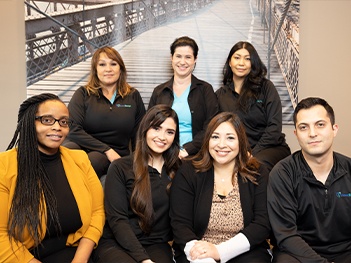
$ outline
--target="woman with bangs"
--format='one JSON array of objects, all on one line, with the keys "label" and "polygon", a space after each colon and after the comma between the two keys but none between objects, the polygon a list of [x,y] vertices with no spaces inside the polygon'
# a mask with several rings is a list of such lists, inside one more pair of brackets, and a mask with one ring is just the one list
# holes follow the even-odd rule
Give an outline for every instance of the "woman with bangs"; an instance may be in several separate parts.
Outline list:
[{"label": "woman with bangs", "polygon": [[160,104],[149,109],[140,124],[137,134],[136,148],[133,155],[123,157],[113,162],[108,170],[105,187],[105,203],[106,223],[100,243],[94,254],[94,262],[115,262],[132,263],[137,262],[148,263],[155,262],[170,263],[174,262],[172,250],[169,243],[172,239],[172,234],[169,215],[169,190],[171,182],[179,166],[179,141],[178,118],[176,113],[171,107]]},{"label": "woman with bangs", "polygon": [[111,162],[119,158],[130,154],[130,144],[134,150],[135,142],[135,137],[138,126],[145,113],[145,107],[139,92],[127,83],[127,73],[125,65],[121,56],[116,50],[110,47],[103,47],[95,51],[91,61],[91,70],[88,84],[79,88],[74,94],[68,106],[73,121],[71,130],[64,145],[70,148],[76,148],[85,150],[88,154],[90,160],[98,176],[100,177],[105,174]]},{"label": "woman with bangs", "polygon": [[245,127],[247,136],[252,150],[252,154],[261,162],[266,165],[269,172],[278,161],[290,155],[290,149],[285,140],[285,136],[282,132],[282,107],[279,95],[273,83],[265,77],[267,73],[267,69],[261,60],[256,50],[252,44],[248,42],[240,41],[234,45],[230,51],[223,69],[223,86],[216,91],[219,107],[221,112],[228,111],[238,114]]}]

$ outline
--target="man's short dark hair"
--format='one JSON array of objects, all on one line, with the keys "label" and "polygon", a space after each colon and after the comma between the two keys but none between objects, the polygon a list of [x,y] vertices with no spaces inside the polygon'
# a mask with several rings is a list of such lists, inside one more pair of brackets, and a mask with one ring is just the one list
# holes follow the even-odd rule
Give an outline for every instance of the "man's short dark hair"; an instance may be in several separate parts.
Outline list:
[{"label": "man's short dark hair", "polygon": [[330,119],[332,125],[336,124],[335,123],[335,116],[333,108],[327,103],[324,99],[316,97],[309,97],[300,101],[296,107],[294,111],[293,118],[294,124],[296,127],[297,116],[298,112],[303,109],[308,109],[314,106],[319,105],[323,106],[327,112],[328,116]]}]

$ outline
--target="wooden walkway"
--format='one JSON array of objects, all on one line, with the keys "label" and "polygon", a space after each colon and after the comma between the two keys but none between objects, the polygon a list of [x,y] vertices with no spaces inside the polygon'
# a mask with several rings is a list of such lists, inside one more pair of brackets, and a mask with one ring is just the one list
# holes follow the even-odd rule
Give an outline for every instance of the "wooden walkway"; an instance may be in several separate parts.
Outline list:
[{"label": "wooden walkway", "polygon": [[[146,105],[155,86],[169,79],[172,75],[169,45],[178,37],[186,35],[196,40],[199,46],[198,60],[194,73],[197,77],[211,83],[215,90],[221,86],[223,65],[232,46],[240,40],[250,41],[256,48],[262,60],[267,64],[267,44],[264,40],[268,37],[261,23],[255,0],[220,0],[194,14],[179,17],[168,24],[148,31],[136,37],[132,40],[120,44],[115,47],[121,54],[126,65],[128,73],[128,82],[140,92]],[[88,77],[90,65],[90,59],[55,73],[36,83],[27,87],[27,94],[30,96],[44,92],[51,92],[57,94],[67,103],[77,88],[86,83]],[[293,108],[285,83],[274,54],[271,58],[271,79],[277,88],[283,104],[283,120],[285,124],[291,123]]]}]

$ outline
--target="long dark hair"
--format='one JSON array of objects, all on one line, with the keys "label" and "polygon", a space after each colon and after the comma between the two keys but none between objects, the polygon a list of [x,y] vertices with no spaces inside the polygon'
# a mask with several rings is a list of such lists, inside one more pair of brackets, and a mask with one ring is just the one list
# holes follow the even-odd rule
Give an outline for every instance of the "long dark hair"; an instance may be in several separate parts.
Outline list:
[{"label": "long dark hair", "polygon": [[241,121],[239,117],[235,114],[231,112],[222,112],[214,117],[210,122],[207,127],[204,137],[203,144],[199,152],[195,156],[191,158],[193,164],[197,172],[204,172],[210,170],[213,165],[213,159],[209,152],[209,142],[212,135],[219,125],[225,122],[229,122],[233,127],[238,136],[239,148],[239,152],[235,160],[236,167],[233,172],[233,179],[235,174],[237,171],[246,183],[247,179],[256,184],[256,175],[258,175],[258,170],[260,165],[257,159],[249,155],[251,152],[244,126]]},{"label": "long dark hair", "polygon": [[233,81],[233,73],[231,68],[229,64],[234,53],[241,49],[245,49],[249,52],[250,56],[251,66],[251,70],[249,74],[245,78],[243,84],[241,93],[239,97],[239,102],[237,105],[238,109],[246,111],[250,108],[251,103],[255,101],[262,85],[264,80],[267,73],[267,68],[261,60],[256,50],[252,44],[244,41],[240,41],[234,45],[231,49],[229,53],[223,69],[223,85],[230,85]]},{"label": "long dark hair", "polygon": [[149,129],[154,127],[158,127],[168,118],[172,118],[176,124],[177,128],[174,140],[170,148],[163,152],[164,164],[165,170],[172,180],[180,164],[178,156],[179,152],[179,129],[178,127],[179,123],[177,115],[173,109],[166,105],[160,104],[154,106],[147,111],[140,124],[136,137],[136,146],[134,154],[134,162],[133,167],[135,175],[135,180],[130,203],[133,211],[139,218],[139,224],[142,230],[146,233],[150,233],[153,221],[153,207],[151,189],[148,168],[148,162],[151,157],[152,159],[151,151],[147,144],[146,138],[146,134]]},{"label": "long dark hair", "polygon": [[[37,113],[39,105],[46,101],[50,100],[63,102],[55,94],[45,93],[44,94],[33,96],[24,101],[20,106],[16,131],[7,149],[8,150],[14,147],[17,147],[17,178],[15,190],[9,214],[8,229],[8,233],[10,240],[14,239],[16,242],[22,240],[25,230],[28,230],[30,237],[34,240],[35,248],[39,245],[44,233],[42,226],[46,222],[45,213],[45,206],[47,211],[47,215],[50,216],[55,228],[59,233],[61,230],[58,217],[56,199],[48,179],[48,176],[40,159],[38,147],[38,141],[35,124],[35,117]],[[41,221],[43,217],[45,222]]]}]

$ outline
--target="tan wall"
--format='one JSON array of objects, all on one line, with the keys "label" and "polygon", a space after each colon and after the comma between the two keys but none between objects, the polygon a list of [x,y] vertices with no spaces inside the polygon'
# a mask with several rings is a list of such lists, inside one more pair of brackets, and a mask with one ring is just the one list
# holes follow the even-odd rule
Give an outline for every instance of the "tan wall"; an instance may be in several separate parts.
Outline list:
[{"label": "tan wall", "polygon": [[[300,27],[300,71],[299,94],[300,99],[310,96],[319,96],[325,98],[334,108],[336,115],[336,119],[340,129],[335,142],[335,150],[345,154],[351,156],[350,139],[348,135],[350,131],[351,115],[349,108],[351,104],[349,100],[351,85],[349,80],[351,75],[351,36],[350,32],[351,24],[351,1],[345,0],[301,0]],[[25,81],[24,20],[23,22],[24,12],[23,1],[13,0],[0,0],[0,31],[3,37],[1,44],[0,55],[2,63],[0,65],[0,75],[2,86],[2,90],[0,98],[0,118],[2,122],[0,138],[0,151],[4,150],[12,137],[16,123],[18,106],[26,96]],[[293,151],[300,149],[294,136],[292,126],[283,126],[288,142]]]},{"label": "tan wall", "polygon": [[[334,109],[336,116],[336,122],[339,126],[339,131],[335,141],[334,150],[335,150],[351,157],[351,140],[349,135],[351,126],[351,102],[350,98],[351,94],[351,35],[350,31],[351,23],[351,1],[346,0],[301,0],[300,23],[300,59],[299,82],[299,100],[309,96],[317,96],[326,99]],[[287,136],[289,144],[293,150],[300,149],[293,134],[293,127],[284,127],[284,131]]]},{"label": "tan wall", "polygon": [[0,100],[0,151],[4,151],[12,138],[17,122],[17,114],[19,105],[26,96],[26,76],[25,53],[25,38],[24,15],[24,2],[17,0],[0,0],[0,23],[1,41],[0,56],[1,60],[0,67],[1,91]]}]

